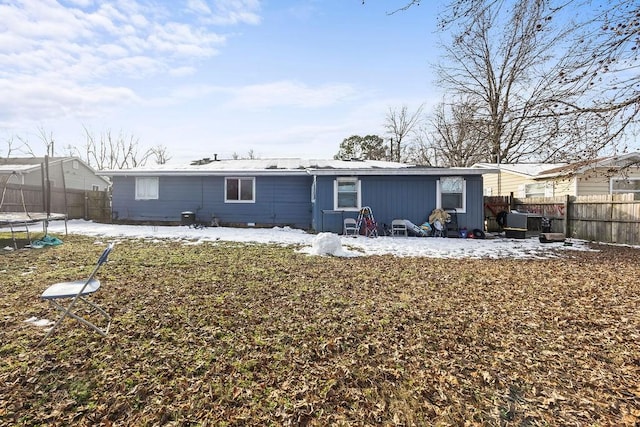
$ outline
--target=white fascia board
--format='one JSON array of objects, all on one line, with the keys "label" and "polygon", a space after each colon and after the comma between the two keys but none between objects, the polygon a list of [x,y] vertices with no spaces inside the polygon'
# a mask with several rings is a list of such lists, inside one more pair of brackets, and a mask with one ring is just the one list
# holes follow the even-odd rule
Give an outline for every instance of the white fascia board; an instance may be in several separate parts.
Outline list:
[{"label": "white fascia board", "polygon": [[103,170],[96,174],[103,176],[302,176],[306,175],[319,176],[409,176],[458,176],[481,175],[491,173],[498,173],[498,169],[456,168],[394,168],[338,169],[329,168],[325,169],[297,169],[287,170],[279,169],[267,170],[263,169],[249,170],[245,169],[208,171],[204,170],[155,170],[151,169],[145,170]]},{"label": "white fascia board", "polygon": [[329,176],[338,175],[343,176],[347,175],[368,176],[405,176],[409,175],[416,176],[458,176],[481,175],[489,173],[498,173],[498,170],[492,169],[453,168],[412,168],[390,169],[379,168],[381,169],[311,169],[307,172],[311,175],[320,176]]},{"label": "white fascia board", "polygon": [[192,171],[182,170],[110,170],[100,171],[97,175],[106,176],[302,176],[307,175],[307,170],[249,170],[245,169],[239,170],[220,170],[212,171],[196,170]]}]

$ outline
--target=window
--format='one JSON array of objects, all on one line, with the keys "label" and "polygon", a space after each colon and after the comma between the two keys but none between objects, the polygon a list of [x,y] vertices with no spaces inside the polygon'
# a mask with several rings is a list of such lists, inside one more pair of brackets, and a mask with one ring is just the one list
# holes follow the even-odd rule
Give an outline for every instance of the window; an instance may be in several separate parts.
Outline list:
[{"label": "window", "polygon": [[442,177],[437,183],[437,207],[447,210],[452,210],[454,209],[459,212],[466,212],[466,181],[461,177]]},{"label": "window", "polygon": [[230,177],[225,179],[225,202],[230,203],[255,203],[255,178],[251,177],[247,178],[238,178]]},{"label": "window", "polygon": [[135,200],[151,200],[159,198],[159,181],[157,177],[137,177],[135,184]]},{"label": "window", "polygon": [[521,192],[520,192],[522,197],[553,197],[553,184],[550,182],[539,182],[533,183],[525,184]]},{"label": "window", "polygon": [[611,178],[611,193],[640,193],[640,178]]},{"label": "window", "polygon": [[545,184],[543,183],[534,183],[530,184],[525,184],[524,198],[525,197],[544,197],[545,195]]},{"label": "window", "polygon": [[100,191],[100,189],[98,185],[93,184],[92,187],[92,191]]},{"label": "window", "polygon": [[72,168],[75,170],[79,169],[79,162],[77,160],[73,160],[72,163]]},{"label": "window", "polygon": [[360,181],[356,178],[337,178],[334,182],[334,210],[359,210],[361,203],[361,188]]}]

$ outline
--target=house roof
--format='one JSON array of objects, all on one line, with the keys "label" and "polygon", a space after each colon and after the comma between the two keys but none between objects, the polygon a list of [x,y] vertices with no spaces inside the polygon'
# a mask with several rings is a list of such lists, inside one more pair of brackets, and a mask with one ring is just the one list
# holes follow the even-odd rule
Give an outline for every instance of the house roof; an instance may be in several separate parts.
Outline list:
[{"label": "house roof", "polygon": [[193,175],[197,176],[228,175],[232,174],[237,175],[340,175],[344,174],[359,175],[459,175],[477,175],[486,171],[481,172],[467,168],[429,168],[394,162],[367,160],[342,160],[283,158],[271,159],[214,160],[207,163],[176,165],[169,164],[139,167],[130,169],[114,170],[106,170],[98,173],[107,176],[138,176]]}]

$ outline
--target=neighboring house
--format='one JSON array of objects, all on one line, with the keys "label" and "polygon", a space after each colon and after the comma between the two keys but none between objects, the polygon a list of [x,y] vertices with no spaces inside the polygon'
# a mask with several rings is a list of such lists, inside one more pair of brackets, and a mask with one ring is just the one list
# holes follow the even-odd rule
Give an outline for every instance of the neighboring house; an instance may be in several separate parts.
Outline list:
[{"label": "neighboring house", "polygon": [[102,171],[101,174],[111,177],[113,218],[117,221],[179,222],[183,212],[194,212],[198,221],[209,223],[215,220],[223,225],[266,226],[289,226],[317,231],[342,232],[344,217],[357,217],[361,207],[370,206],[378,224],[390,224],[393,219],[407,219],[418,225],[423,223],[435,208],[456,208],[459,226],[470,229],[483,228],[482,174],[489,171],[467,168],[429,168],[382,161],[307,160],[299,159],[212,160],[207,159],[185,166],[160,165],[123,170]]},{"label": "neighboring house", "polygon": [[481,163],[475,164],[472,168],[489,170],[494,173],[484,175],[484,195],[489,196],[508,196],[512,194],[518,198],[531,197],[576,196],[626,193],[635,193],[640,200],[640,153],[629,154],[606,157],[568,164],[507,164]]},{"label": "neighboring house", "polygon": [[[95,170],[78,158],[72,157],[49,157],[46,163],[44,157],[28,157],[26,158],[0,158],[0,183],[5,183],[43,187],[43,176],[47,175],[47,168],[50,185],[52,189],[70,189],[104,191],[110,186],[109,180],[96,174]],[[44,167],[48,162],[48,168]]]}]

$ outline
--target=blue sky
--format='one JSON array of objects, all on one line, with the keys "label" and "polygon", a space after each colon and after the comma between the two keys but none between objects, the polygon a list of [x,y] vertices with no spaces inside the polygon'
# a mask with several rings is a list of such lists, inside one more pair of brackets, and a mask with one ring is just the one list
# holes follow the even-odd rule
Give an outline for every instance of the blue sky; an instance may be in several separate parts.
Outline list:
[{"label": "blue sky", "polygon": [[330,158],[338,151],[341,140],[354,134],[377,134],[384,137],[384,120],[389,108],[399,109],[403,104],[414,110],[423,103],[427,112],[442,96],[434,82],[433,64],[437,61],[436,6],[426,4],[393,15],[387,13],[406,4],[406,0],[340,0],[192,0],[186,1],[0,0],[0,150],[4,150],[4,141],[17,136],[27,140],[39,156],[45,153],[39,130],[53,135],[57,154],[64,154],[63,146],[85,144],[84,126],[96,137],[108,131],[137,138],[142,149],[164,144],[174,164],[204,157],[230,158],[234,152],[244,157],[251,149],[260,158],[280,157]]}]

